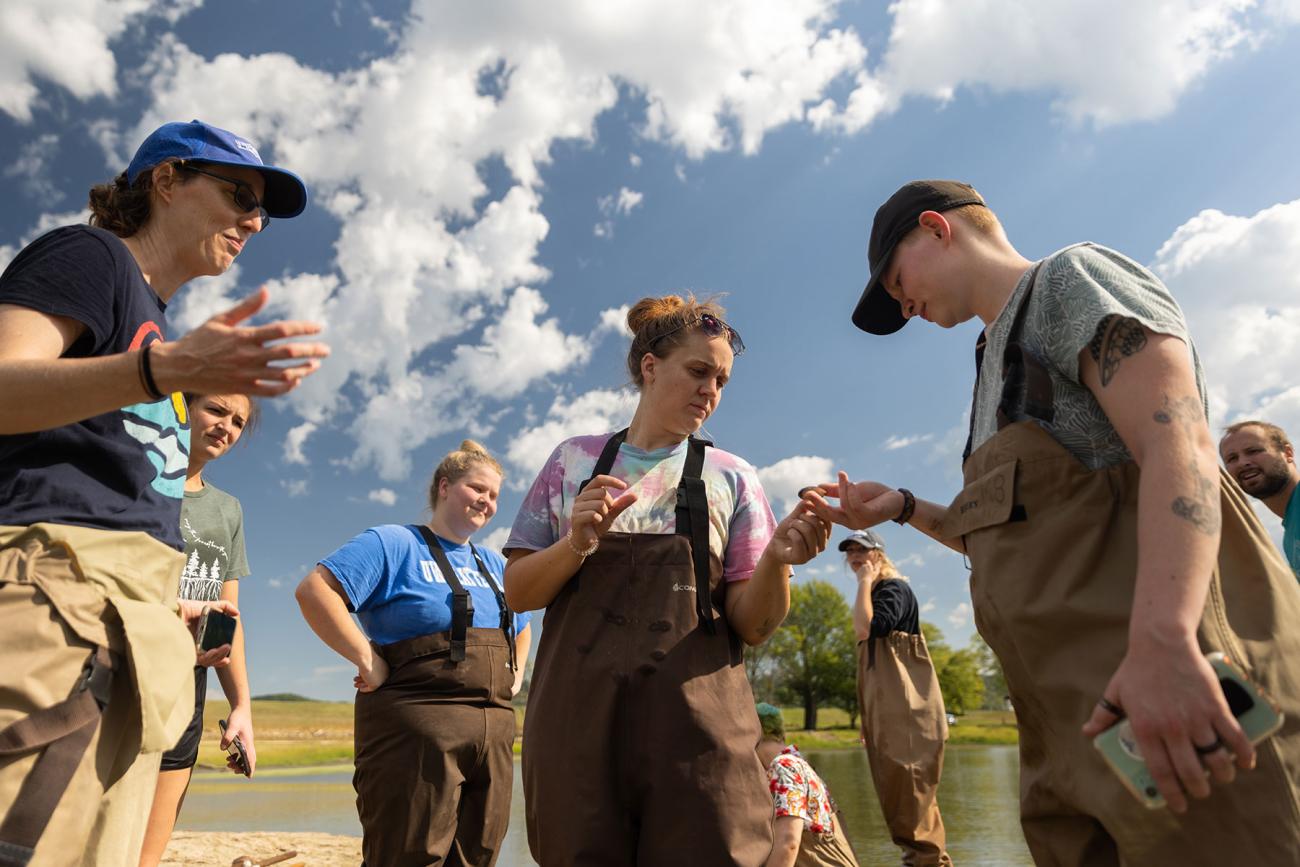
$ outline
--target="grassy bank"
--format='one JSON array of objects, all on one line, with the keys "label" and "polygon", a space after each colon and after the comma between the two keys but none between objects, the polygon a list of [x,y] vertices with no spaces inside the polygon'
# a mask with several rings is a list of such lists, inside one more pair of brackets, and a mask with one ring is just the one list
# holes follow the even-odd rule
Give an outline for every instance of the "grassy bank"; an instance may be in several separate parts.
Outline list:
[{"label": "grassy bank", "polygon": [[[351,764],[353,756],[353,706],[350,702],[280,701],[253,701],[253,710],[259,768],[291,768],[327,765]],[[850,725],[849,715],[841,709],[824,708],[819,711],[817,731],[802,730],[804,712],[797,708],[783,708],[789,738],[807,750],[853,749],[860,747],[858,728]],[[977,711],[962,716],[950,728],[949,744],[1016,744],[1018,739],[1014,716],[1011,712]],[[225,702],[219,696],[208,702],[205,712],[204,740],[199,752],[199,766],[212,768],[224,766],[224,753],[219,749],[217,722],[228,712]],[[518,722],[522,729],[523,710],[516,710]],[[515,752],[519,752],[520,744],[516,739]]]}]

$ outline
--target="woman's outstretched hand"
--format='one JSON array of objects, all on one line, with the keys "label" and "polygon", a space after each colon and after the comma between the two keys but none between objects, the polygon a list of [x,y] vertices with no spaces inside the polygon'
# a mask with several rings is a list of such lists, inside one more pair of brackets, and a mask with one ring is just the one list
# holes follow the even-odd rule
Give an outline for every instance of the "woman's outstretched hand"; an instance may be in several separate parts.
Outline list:
[{"label": "woman's outstretched hand", "polygon": [[810,488],[805,493],[794,509],[777,527],[767,547],[769,552],[778,562],[788,565],[803,565],[824,551],[829,540],[832,526],[829,520],[819,515],[810,501]]},{"label": "woman's outstretched hand", "polygon": [[895,489],[874,481],[851,482],[846,472],[840,471],[836,483],[827,483],[805,490],[804,501],[808,502],[821,519],[832,522],[853,530],[866,529],[895,518],[901,513],[904,503],[903,495]]}]

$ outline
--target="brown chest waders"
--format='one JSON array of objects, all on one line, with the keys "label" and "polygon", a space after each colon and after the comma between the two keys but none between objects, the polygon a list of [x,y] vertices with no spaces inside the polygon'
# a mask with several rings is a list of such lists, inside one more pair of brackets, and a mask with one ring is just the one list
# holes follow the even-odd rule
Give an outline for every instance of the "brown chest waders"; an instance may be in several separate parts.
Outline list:
[{"label": "brown chest waders", "polygon": [[389,679],[373,693],[357,693],[355,708],[355,769],[353,781],[363,833],[363,862],[370,867],[415,867],[419,865],[493,865],[508,824],[513,776],[514,714],[510,703],[516,662],[512,618],[500,588],[473,547],[480,574],[496,598],[501,615],[500,628],[472,628],[473,602],[435,536],[423,525],[420,530],[453,595],[451,629],[375,647],[390,667]]},{"label": "brown chest waders", "polygon": [[952,865],[946,850],[946,836],[937,800],[948,728],[937,677],[923,635],[896,631],[885,637],[863,640],[857,646],[857,683],[861,732],[877,797],[893,842],[903,850],[903,865]]},{"label": "brown chest waders", "polygon": [[1028,292],[1018,309],[1003,364],[1004,386],[998,414],[999,432],[964,461],[965,487],[949,508],[944,534],[963,539],[971,564],[971,592],[977,628],[1002,663],[1020,729],[1022,827],[1035,861],[1041,865],[1278,865],[1300,865],[1300,589],[1235,483],[1221,472],[1222,532],[1220,550],[1197,636],[1203,651],[1223,650],[1284,707],[1285,727],[1257,747],[1257,767],[1227,785],[1215,785],[1208,800],[1191,799],[1187,814],[1145,809],[1126,790],[1080,730],[1125,654],[1136,581],[1139,468],[1134,462],[1089,471],[1035,422],[1052,418],[1052,385],[1042,364],[1018,344]]},{"label": "brown chest waders", "polygon": [[[542,867],[577,865],[682,865],[758,867],[770,853],[772,805],[765,772],[755,750],[760,737],[740,641],[726,623],[721,562],[710,554],[707,500],[701,474],[707,442],[691,438],[677,497],[676,534],[609,533],[547,608],[533,675],[524,736],[523,771],[530,850]],[[623,430],[607,443],[590,477],[608,473],[626,434]]]},{"label": "brown chest waders", "polygon": [[114,664],[111,653],[101,645],[93,650],[71,695],[57,704],[34,712],[0,730],[0,758],[9,759],[36,752],[40,754],[0,825],[0,865],[27,865],[33,856],[35,848],[97,731],[111,692]]}]

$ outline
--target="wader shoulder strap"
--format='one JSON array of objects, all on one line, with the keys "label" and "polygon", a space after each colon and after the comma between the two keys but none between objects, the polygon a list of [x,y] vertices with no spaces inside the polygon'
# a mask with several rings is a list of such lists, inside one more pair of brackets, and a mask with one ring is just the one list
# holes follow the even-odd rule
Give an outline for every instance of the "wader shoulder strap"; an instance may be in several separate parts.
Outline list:
[{"label": "wader shoulder strap", "polygon": [[419,531],[450,588],[452,593],[452,611],[450,635],[450,659],[455,662],[464,661],[466,653],[465,649],[467,629],[472,622],[474,611],[473,603],[469,593],[464,587],[437,538],[427,526],[419,525]]},{"label": "wader shoulder strap", "polygon": [[[1052,381],[1044,365],[1033,353],[1022,346],[1021,340],[1030,300],[1044,260],[1034,265],[1025,291],[1018,301],[1011,327],[1007,337],[1002,360],[1002,387],[997,412],[997,422],[999,430],[1016,420],[1019,414],[1049,423],[1054,417]],[[976,343],[976,374],[973,388],[968,437],[963,453],[963,462],[971,455],[981,372],[987,343],[987,334],[982,331]]]},{"label": "wader shoulder strap", "polygon": [[628,429],[626,428],[612,435],[605,445],[593,469],[591,476],[582,483],[579,488],[579,494],[597,476],[609,473],[617,456],[618,452],[628,433]]},{"label": "wader shoulder strap", "polygon": [[58,704],[33,713],[0,730],[0,757],[9,760],[30,752],[44,749],[23,782],[10,810],[0,825],[0,865],[27,865],[32,858],[35,847],[81,762],[98,726],[109,697],[113,674],[112,656],[105,648],[99,647],[91,653],[72,695]]},{"label": "wader shoulder strap", "polygon": [[697,610],[699,619],[709,633],[716,633],[710,596],[709,519],[706,486],[701,476],[707,447],[713,444],[709,441],[691,437],[676,497],[676,533],[688,537],[691,541],[693,568],[697,593]]},{"label": "wader shoulder strap", "polygon": [[499,608],[500,622],[500,627],[506,637],[509,647],[510,665],[512,671],[517,670],[516,650],[514,642],[513,613],[508,606],[502,590],[497,583],[474,545],[470,543],[471,552],[481,576],[493,593]]}]

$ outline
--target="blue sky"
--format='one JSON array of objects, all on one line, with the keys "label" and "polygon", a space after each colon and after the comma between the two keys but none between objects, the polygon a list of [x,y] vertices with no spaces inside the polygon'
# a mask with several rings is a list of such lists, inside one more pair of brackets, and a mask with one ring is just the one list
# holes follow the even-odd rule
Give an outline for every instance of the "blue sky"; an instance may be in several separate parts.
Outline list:
[{"label": "blue sky", "polygon": [[[865,239],[877,204],[910,177],[956,177],[981,189],[1023,254],[1036,258],[1080,239],[1112,245],[1158,270],[1184,306],[1207,368],[1215,423],[1256,414],[1300,430],[1300,391],[1284,373],[1300,366],[1300,114],[1296,87],[1300,6],[1284,0],[1173,0],[1164,4],[903,0],[891,5],[809,0],[506,3],[15,0],[0,11],[1,264],[39,230],[79,219],[86,188],[121,171],[138,141],[161,121],[201,118],[249,136],[267,158],[300,172],[312,187],[313,207],[253,241],[229,276],[190,283],[172,304],[173,327],[184,330],[265,281],[281,314],[324,318],[335,355],[313,384],[267,407],[263,428],[210,472],[243,502],[253,575],[242,586],[254,689],[341,698],[351,694],[349,668],[312,636],[298,614],[291,589],[316,561],[368,525],[421,520],[431,466],[468,433],[500,454],[510,474],[491,539],[500,540],[540,462],[562,436],[616,427],[629,416],[618,309],[649,293],[719,291],[748,346],[707,433],[757,466],[777,507],[800,486],[841,468],[945,501],[956,492],[976,324],[946,332],[918,322],[892,338],[868,338],[847,320],[866,274]],[[891,524],[884,535],[932,620],[960,645],[973,631],[962,559]],[[849,574],[830,553],[799,572],[851,590]]]}]

